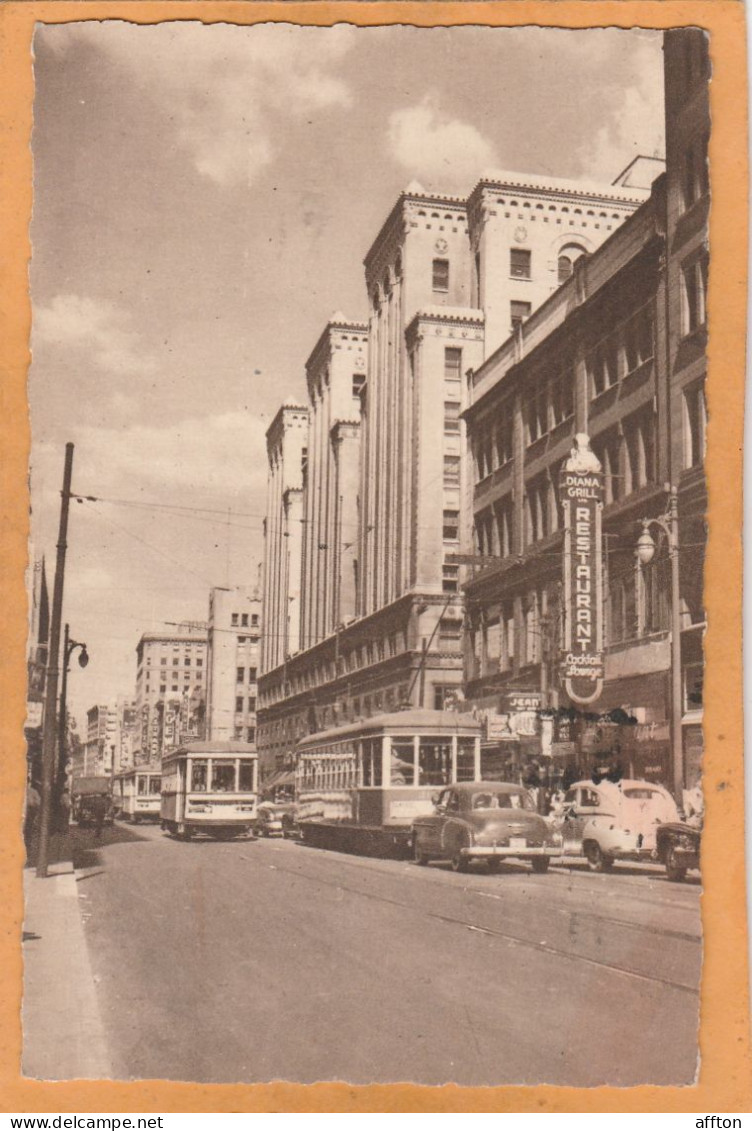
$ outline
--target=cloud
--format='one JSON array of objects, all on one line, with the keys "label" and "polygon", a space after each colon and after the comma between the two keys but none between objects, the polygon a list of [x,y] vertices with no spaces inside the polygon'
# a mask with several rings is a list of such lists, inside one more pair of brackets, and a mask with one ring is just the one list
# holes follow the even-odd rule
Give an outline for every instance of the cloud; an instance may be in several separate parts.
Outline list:
[{"label": "cloud", "polygon": [[434,98],[428,95],[419,104],[394,111],[388,121],[388,145],[391,156],[414,176],[430,182],[445,184],[448,180],[466,183],[476,177],[485,166],[498,164],[493,145],[471,124],[442,115]]},{"label": "cloud", "polygon": [[130,315],[109,303],[74,294],[57,294],[48,306],[35,307],[34,314],[32,344],[34,350],[63,352],[82,351],[89,361],[112,376],[123,377],[156,372],[156,362],[139,347],[139,335],[130,328]]},{"label": "cloud", "polygon": [[192,21],[140,27],[119,21],[91,22],[44,30],[55,51],[65,51],[77,43],[85,43],[127,73],[128,80],[151,96],[160,112],[174,122],[177,144],[189,154],[198,173],[221,185],[250,184],[273,160],[285,129],[279,125],[280,115],[301,118],[334,107],[346,107],[352,102],[349,88],[335,73],[336,66],[353,45],[356,30],[352,27],[304,28],[286,24],[267,24],[241,28],[227,24],[206,25]]}]

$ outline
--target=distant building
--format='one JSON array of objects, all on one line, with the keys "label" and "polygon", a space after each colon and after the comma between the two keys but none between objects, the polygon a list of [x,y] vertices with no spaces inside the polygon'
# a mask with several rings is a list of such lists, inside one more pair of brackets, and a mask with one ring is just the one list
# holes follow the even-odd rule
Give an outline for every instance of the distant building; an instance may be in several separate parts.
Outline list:
[{"label": "distant building", "polygon": [[260,657],[262,603],[257,590],[248,588],[213,588],[210,594],[207,645],[206,676],[206,736],[210,741],[237,740],[253,743],[256,739],[257,676]]},{"label": "distant building", "polygon": [[27,715],[24,731],[27,744],[28,773],[33,780],[39,782],[41,777],[43,708],[49,633],[49,601],[44,558],[32,560],[27,571],[27,585],[29,608],[29,618],[27,642]]},{"label": "distant building", "polygon": [[73,776],[112,776],[116,764],[119,747],[119,715],[117,703],[94,705],[87,712],[87,722],[86,737],[80,752],[74,757]]},{"label": "distant building", "polygon": [[204,737],[207,629],[204,623],[184,622],[171,633],[144,633],[137,646],[137,669],[135,703],[138,719],[133,751],[135,766],[148,765],[159,767],[164,749],[172,749],[186,739]]},{"label": "distant building", "polygon": [[300,635],[300,612],[304,506],[303,486],[308,440],[308,409],[289,400],[278,411],[266,434],[269,471],[264,529],[263,619],[264,633],[261,651],[261,667],[265,672],[281,664],[290,652],[298,650]]}]

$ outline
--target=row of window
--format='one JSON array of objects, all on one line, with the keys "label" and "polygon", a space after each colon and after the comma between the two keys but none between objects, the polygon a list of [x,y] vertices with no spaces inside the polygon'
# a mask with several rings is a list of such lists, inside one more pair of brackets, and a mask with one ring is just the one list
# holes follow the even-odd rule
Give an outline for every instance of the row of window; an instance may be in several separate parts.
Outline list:
[{"label": "row of window", "polygon": [[[572,274],[575,262],[586,253],[585,248],[578,244],[571,243],[564,246],[560,251],[557,262],[557,275],[559,284],[564,283]],[[529,249],[511,248],[509,269],[511,277],[517,279],[532,279],[532,254]]]},{"label": "row of window", "polygon": [[[236,683],[241,684],[245,683],[246,677],[246,669],[243,665],[236,668]],[[255,683],[257,678],[257,667],[249,667],[247,670],[247,674],[248,682],[251,684]]]},{"label": "row of window", "polygon": [[[238,614],[234,612],[231,616],[231,625],[234,627],[249,627],[249,614],[247,613]],[[258,627],[259,623],[259,614],[250,614],[250,626]]]},{"label": "row of window", "polygon": [[[236,696],[235,705],[235,711],[237,714],[241,714],[245,712],[246,708],[245,704],[246,702],[245,698],[241,696]],[[247,711],[251,713],[255,712],[256,708],[256,696],[251,696],[247,698]]]},{"label": "row of window", "polygon": [[[203,657],[197,656],[193,661],[197,667],[203,666]],[[189,656],[185,656],[183,662],[185,667],[191,666],[193,659]],[[168,666],[168,659],[166,656],[160,657],[160,667]],[[180,656],[173,656],[172,663],[173,667],[180,665]],[[146,666],[151,668],[152,662],[151,655],[146,657]]]},{"label": "row of window", "polygon": [[620,328],[599,343],[587,359],[590,394],[593,399],[654,357],[653,321],[651,306],[645,306]]}]

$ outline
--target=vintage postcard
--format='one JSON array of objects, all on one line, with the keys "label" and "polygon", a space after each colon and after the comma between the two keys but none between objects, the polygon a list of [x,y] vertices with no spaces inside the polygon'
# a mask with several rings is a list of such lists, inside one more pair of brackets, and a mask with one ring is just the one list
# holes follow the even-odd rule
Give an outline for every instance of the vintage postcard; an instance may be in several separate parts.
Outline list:
[{"label": "vintage postcard", "polygon": [[744,1109],[750,1098],[741,719],[741,479],[747,214],[741,6],[672,4],[397,5],[9,4],[0,14],[9,90],[5,208],[11,224],[6,294],[9,577],[16,589],[7,621],[7,890],[16,902],[17,1042],[7,1055],[16,1110],[44,1110],[71,1080],[97,1111],[195,1102],[209,1110],[325,1109],[441,1110],[447,1084],[474,1110]]}]

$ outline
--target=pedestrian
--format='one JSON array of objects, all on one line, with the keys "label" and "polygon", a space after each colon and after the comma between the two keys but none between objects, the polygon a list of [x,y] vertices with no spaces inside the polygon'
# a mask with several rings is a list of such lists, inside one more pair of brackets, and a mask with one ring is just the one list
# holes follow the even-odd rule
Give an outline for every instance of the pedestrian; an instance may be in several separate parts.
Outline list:
[{"label": "pedestrian", "polygon": [[31,855],[35,840],[36,829],[41,806],[41,796],[35,784],[30,781],[27,786],[25,805],[23,832],[27,856],[27,861]]}]

